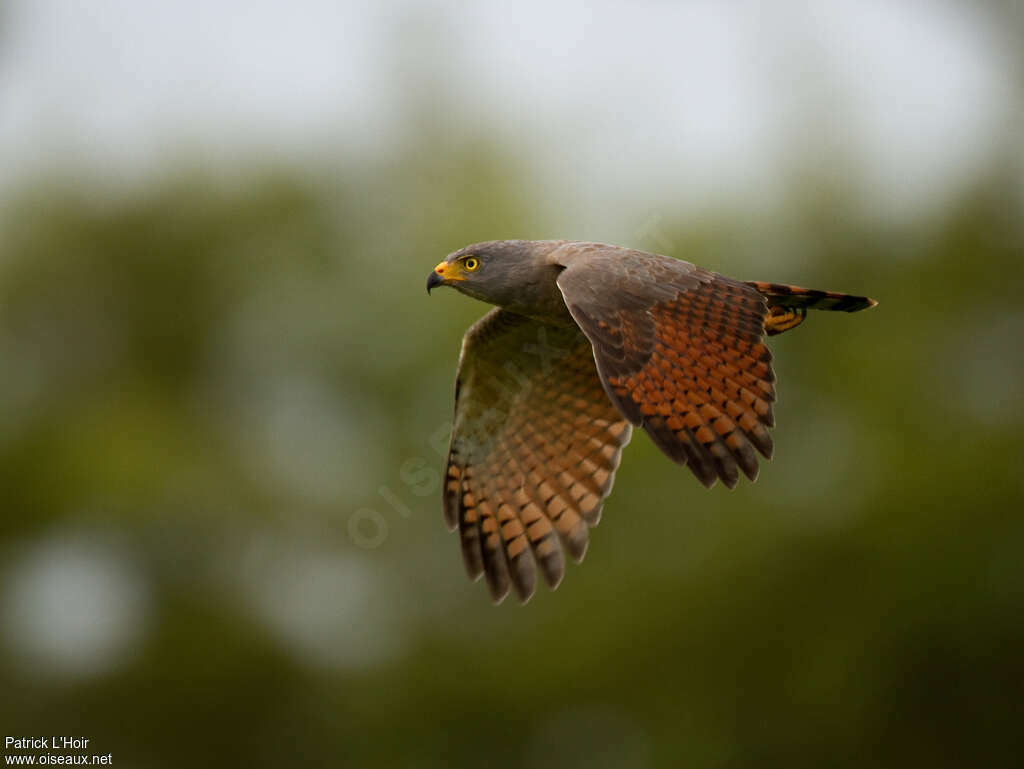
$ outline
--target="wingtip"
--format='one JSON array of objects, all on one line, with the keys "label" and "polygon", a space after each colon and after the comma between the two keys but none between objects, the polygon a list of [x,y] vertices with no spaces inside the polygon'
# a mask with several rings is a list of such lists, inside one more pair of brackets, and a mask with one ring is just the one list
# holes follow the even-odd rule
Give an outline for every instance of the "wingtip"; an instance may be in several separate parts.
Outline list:
[{"label": "wingtip", "polygon": [[570,552],[572,558],[575,564],[579,564],[583,562],[589,546],[589,537],[586,537],[578,547]]},{"label": "wingtip", "polygon": [[458,528],[458,517],[457,512],[454,508],[454,505],[447,504],[447,500],[443,500],[443,516],[444,524],[449,532],[455,532]]},{"label": "wingtip", "polygon": [[550,593],[556,590],[562,582],[564,578],[564,568],[550,575],[546,575],[546,580],[548,587]]},{"label": "wingtip", "polygon": [[501,604],[510,593],[510,587],[506,584],[498,584],[494,583],[489,580],[488,585],[490,590],[492,603],[496,606]]}]

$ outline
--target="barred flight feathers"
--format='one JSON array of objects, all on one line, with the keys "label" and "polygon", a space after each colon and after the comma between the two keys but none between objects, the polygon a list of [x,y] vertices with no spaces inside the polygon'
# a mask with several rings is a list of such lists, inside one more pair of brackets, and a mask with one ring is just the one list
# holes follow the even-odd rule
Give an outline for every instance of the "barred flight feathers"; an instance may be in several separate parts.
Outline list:
[{"label": "barred flight feathers", "polygon": [[[571,258],[557,281],[570,312],[593,343],[597,366],[610,398],[634,425],[643,427],[662,451],[677,463],[687,465],[703,484],[710,487],[719,479],[730,488],[737,484],[740,470],[753,481],[759,473],[755,450],[769,459],[774,448],[768,430],[774,424],[772,410],[775,394],[771,355],[762,340],[766,307],[765,299],[749,285],[708,272],[688,263],[637,252],[604,257],[591,251],[586,259]],[[608,286],[627,285],[625,295],[614,289],[595,295],[596,270]],[[638,302],[646,294],[651,299]]]},{"label": "barred flight feathers", "polygon": [[577,561],[582,560],[588,545],[588,527],[598,524],[604,499],[610,493],[623,448],[631,437],[631,427],[606,398],[596,371],[590,344],[578,328],[546,324],[496,308],[467,332],[460,361],[453,432],[446,469],[443,512],[450,527],[459,529],[465,564],[471,579],[485,574],[493,600],[500,603],[512,588],[524,603],[535,592],[537,568],[552,589],[564,576],[564,551]]}]

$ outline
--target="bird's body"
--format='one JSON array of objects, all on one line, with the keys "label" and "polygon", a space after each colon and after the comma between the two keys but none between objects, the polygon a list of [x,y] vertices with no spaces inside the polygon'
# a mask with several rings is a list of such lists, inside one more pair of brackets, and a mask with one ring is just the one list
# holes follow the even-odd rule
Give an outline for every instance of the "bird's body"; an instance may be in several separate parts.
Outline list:
[{"label": "bird's body", "polygon": [[467,294],[497,306],[465,334],[457,379],[455,420],[445,473],[444,510],[448,525],[459,530],[469,576],[486,575],[493,599],[500,602],[512,588],[523,602],[534,593],[538,567],[552,589],[562,580],[565,551],[578,562],[586,550],[589,527],[596,524],[633,426],[642,427],[669,458],[686,465],[708,487],[719,479],[732,488],[742,472],[754,481],[758,472],[756,452],[770,459],[774,375],[764,337],[798,326],[809,308],[853,312],[876,304],[868,298],[776,284],[738,281],[673,258],[604,244],[563,241],[496,241],[468,246],[450,255],[431,273],[427,286],[450,285]]}]

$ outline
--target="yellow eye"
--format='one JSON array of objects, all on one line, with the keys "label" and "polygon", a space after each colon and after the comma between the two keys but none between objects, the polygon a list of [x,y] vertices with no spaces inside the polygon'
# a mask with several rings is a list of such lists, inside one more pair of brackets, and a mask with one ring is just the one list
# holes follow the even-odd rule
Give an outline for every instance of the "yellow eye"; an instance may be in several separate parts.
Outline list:
[{"label": "yellow eye", "polygon": [[479,266],[479,262],[477,258],[473,257],[470,257],[465,260],[464,265],[465,269],[470,272],[475,271]]}]

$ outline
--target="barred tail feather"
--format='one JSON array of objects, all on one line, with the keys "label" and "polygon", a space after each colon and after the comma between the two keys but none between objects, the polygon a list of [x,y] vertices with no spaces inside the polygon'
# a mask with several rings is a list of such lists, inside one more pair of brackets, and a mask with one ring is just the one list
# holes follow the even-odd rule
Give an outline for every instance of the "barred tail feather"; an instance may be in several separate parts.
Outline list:
[{"label": "barred tail feather", "polygon": [[804,288],[796,286],[763,282],[752,281],[748,283],[765,297],[770,308],[781,307],[786,308],[854,312],[876,306],[878,302],[867,297]]}]

